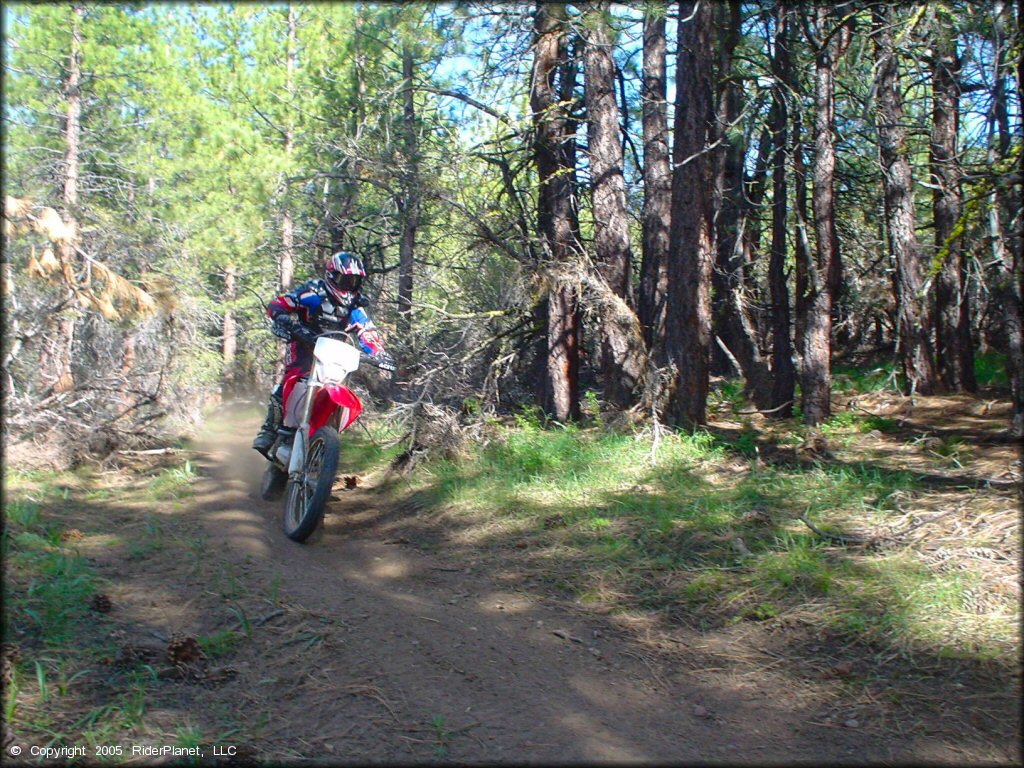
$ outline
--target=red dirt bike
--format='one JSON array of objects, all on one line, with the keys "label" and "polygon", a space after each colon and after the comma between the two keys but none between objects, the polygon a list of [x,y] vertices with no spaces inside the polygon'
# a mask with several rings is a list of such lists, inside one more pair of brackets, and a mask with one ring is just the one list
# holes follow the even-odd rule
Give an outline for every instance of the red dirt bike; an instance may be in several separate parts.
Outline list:
[{"label": "red dirt bike", "polygon": [[361,361],[376,365],[375,359],[338,337],[348,337],[342,331],[326,331],[318,336],[313,351],[313,360],[309,372],[296,371],[286,376],[283,386],[284,418],[276,440],[268,452],[270,464],[263,475],[260,494],[264,500],[275,500],[285,493],[283,528],[286,535],[296,542],[305,541],[322,521],[337,473],[340,453],[340,433],[353,424],[363,410],[361,400],[343,384],[347,376],[357,370]]}]

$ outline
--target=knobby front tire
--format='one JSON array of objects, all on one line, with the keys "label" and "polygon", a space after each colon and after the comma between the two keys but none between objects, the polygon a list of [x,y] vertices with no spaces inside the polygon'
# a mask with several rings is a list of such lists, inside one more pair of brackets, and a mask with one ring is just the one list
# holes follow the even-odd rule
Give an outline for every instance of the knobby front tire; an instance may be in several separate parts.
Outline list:
[{"label": "knobby front tire", "polygon": [[324,426],[314,434],[307,448],[305,464],[301,481],[288,481],[283,522],[284,531],[289,538],[302,543],[313,533],[323,518],[326,504],[330,496],[338,468],[340,453],[340,436],[333,427]]}]

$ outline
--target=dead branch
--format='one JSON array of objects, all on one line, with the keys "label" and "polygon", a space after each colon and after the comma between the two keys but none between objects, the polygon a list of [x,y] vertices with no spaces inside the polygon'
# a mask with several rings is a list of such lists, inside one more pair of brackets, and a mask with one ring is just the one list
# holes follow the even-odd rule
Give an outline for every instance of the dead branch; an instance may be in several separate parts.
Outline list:
[{"label": "dead branch", "polygon": [[759,409],[743,410],[735,412],[739,415],[750,415],[755,413],[764,414],[769,414],[777,412],[792,404],[794,402],[792,399],[772,409],[763,410]]},{"label": "dead branch", "polygon": [[164,448],[145,450],[119,450],[115,453],[122,455],[154,455],[175,454],[179,452],[179,449],[167,447],[169,448]]},{"label": "dead branch", "polygon": [[858,537],[849,537],[831,533],[821,530],[808,520],[803,513],[797,518],[804,523],[816,534],[821,537],[845,545],[851,544],[858,546],[868,544],[870,540]]}]

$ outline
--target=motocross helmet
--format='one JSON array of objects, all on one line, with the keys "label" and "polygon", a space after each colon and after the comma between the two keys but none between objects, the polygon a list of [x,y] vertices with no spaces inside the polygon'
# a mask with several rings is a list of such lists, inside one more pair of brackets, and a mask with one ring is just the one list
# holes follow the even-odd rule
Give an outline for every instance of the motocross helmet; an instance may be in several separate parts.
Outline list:
[{"label": "motocross helmet", "polygon": [[359,290],[366,273],[363,265],[360,259],[351,253],[341,251],[330,257],[325,265],[324,279],[329,291],[339,302],[347,304]]}]

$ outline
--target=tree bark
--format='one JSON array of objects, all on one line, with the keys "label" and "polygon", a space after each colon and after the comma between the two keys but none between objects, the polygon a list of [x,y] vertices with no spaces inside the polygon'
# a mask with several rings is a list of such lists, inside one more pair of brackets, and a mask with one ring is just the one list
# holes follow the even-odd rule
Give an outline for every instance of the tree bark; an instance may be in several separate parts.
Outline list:
[{"label": "tree bark", "polygon": [[793,168],[795,235],[794,250],[795,254],[794,279],[794,346],[802,354],[804,347],[805,332],[808,310],[808,275],[811,269],[810,222],[807,194],[807,171],[804,156],[805,150],[802,128],[802,107],[798,100],[794,105],[792,126],[793,124],[792,160]]},{"label": "tree bark", "polygon": [[[807,310],[804,330],[801,378],[802,406],[805,423],[816,426],[829,418],[831,411],[831,346],[834,264],[838,258],[839,246],[835,223],[834,190],[835,153],[833,140],[834,120],[834,78],[839,49],[838,34],[825,40],[812,43],[815,47],[814,106],[815,110],[814,131],[815,146],[812,202],[816,243],[815,258],[807,263]],[[816,30],[819,37],[826,34],[830,18],[829,7],[819,4],[814,9]]]},{"label": "tree bark", "polygon": [[672,210],[668,267],[669,294],[666,342],[670,359],[677,371],[666,413],[672,423],[689,427],[705,423],[711,342],[711,276],[714,257],[714,239],[712,213],[712,166],[709,148],[714,117],[712,67],[712,11],[708,2],[683,1],[679,7],[676,113],[673,151]]},{"label": "tree bark", "polygon": [[[72,219],[78,203],[79,188],[81,120],[82,32],[81,27],[85,12],[84,6],[76,5],[71,8],[70,49],[63,87],[63,94],[66,104],[63,133],[65,147],[62,202],[64,222]],[[40,361],[41,375],[55,393],[71,390],[75,385],[72,360],[77,317],[71,286],[67,286],[65,297],[69,307],[53,317],[51,326],[53,337],[52,343]],[[76,258],[71,243],[63,241],[57,244],[58,257],[62,265],[70,266]]]},{"label": "tree bark", "polygon": [[772,191],[772,236],[769,269],[769,285],[771,297],[772,349],[772,386],[769,406],[776,418],[787,418],[792,416],[795,387],[795,374],[790,337],[790,306],[785,270],[787,251],[787,206],[786,151],[788,139],[788,115],[786,97],[786,87],[790,78],[789,37],[789,8],[780,1],[776,13],[776,30],[772,60],[774,80],[770,118],[773,150]]},{"label": "tree bark", "polygon": [[[711,142],[717,145],[712,154],[713,182],[712,210],[717,211],[715,235],[716,257],[712,278],[712,308],[715,332],[724,340],[731,351],[737,353],[740,342],[739,334],[735,332],[732,314],[732,293],[739,288],[736,272],[739,266],[736,245],[739,235],[738,228],[743,202],[744,161],[745,147],[733,139],[727,128],[736,118],[738,110],[738,91],[730,80],[734,51],[739,42],[740,7],[738,3],[716,3],[713,9],[715,28],[718,32],[714,47],[718,54],[717,70],[715,74],[715,121]],[[713,349],[712,363],[716,373],[722,372]]]},{"label": "tree bark", "polygon": [[[121,360],[120,375],[123,380],[127,382],[133,375],[137,359],[136,348],[137,331],[129,331],[123,336],[121,351]],[[120,401],[123,407],[131,405],[134,398],[133,395],[127,388],[123,388],[120,394]]]},{"label": "tree bark", "polygon": [[643,214],[643,245],[638,311],[646,342],[658,366],[667,363],[664,340],[665,336],[667,273],[671,203],[671,170],[669,156],[666,85],[666,5],[649,4],[645,9],[643,35],[642,119],[644,154],[643,181],[644,191]]},{"label": "tree bark", "polygon": [[411,46],[406,42],[402,49],[403,88],[404,148],[403,194],[400,213],[402,230],[399,247],[398,300],[398,329],[400,334],[407,337],[411,327],[411,321],[415,243],[419,219],[418,139],[414,98],[414,66]]},{"label": "tree bark", "polygon": [[64,88],[64,95],[66,100],[65,143],[65,155],[63,189],[63,201],[69,215],[78,202],[79,168],[79,149],[81,129],[81,74],[82,52],[81,22],[84,16],[84,7],[75,5],[72,10],[71,46]]},{"label": "tree bark", "polygon": [[744,261],[742,256],[748,219],[744,193],[744,164],[745,148],[742,143],[731,138],[731,125],[739,119],[740,91],[732,79],[733,56],[741,35],[740,3],[716,4],[716,10],[725,17],[717,22],[721,38],[717,46],[719,61],[717,77],[716,119],[712,142],[719,145],[712,155],[714,172],[712,210],[717,211],[715,239],[716,249],[715,269],[712,274],[712,306],[716,332],[739,362],[748,393],[759,407],[766,408],[769,402],[771,386],[769,372],[758,347],[757,332],[747,315]]},{"label": "tree bark", "polygon": [[545,263],[542,267],[547,295],[547,354],[544,410],[558,422],[579,419],[579,380],[580,314],[577,290],[560,269],[560,265],[578,263],[581,255],[576,197],[575,152],[575,124],[567,112],[566,97],[571,98],[575,83],[575,68],[567,51],[564,5],[540,2],[535,17],[535,44],[530,99],[535,134],[534,156],[538,174],[538,228],[543,241]]},{"label": "tree bark", "polygon": [[[1024,180],[1019,173],[1012,208],[1016,213],[1016,219],[1010,223],[1015,236],[1011,245],[1013,256],[1011,276],[1014,291],[1017,340],[1015,347],[1011,349],[1008,359],[1012,358],[1014,362],[1010,364],[1010,376],[1012,387],[1013,408],[1012,428],[1017,437],[1024,437],[1024,218]],[[1016,28],[1018,52],[1024,35],[1024,2],[1017,0],[1017,24]],[[1016,91],[1019,97],[1024,89],[1024,56],[1018,55],[1016,71]],[[1018,119],[1017,132],[1018,142],[1024,135],[1024,111],[1018,106],[1017,115]]]},{"label": "tree bark", "polygon": [[233,302],[237,294],[236,280],[237,272],[235,265],[228,265],[225,271],[225,289],[224,293],[225,305],[223,324],[222,356],[223,362],[222,389],[226,394],[233,391],[235,384],[235,359],[237,351],[237,325],[234,315]]},{"label": "tree bark", "polygon": [[[1006,30],[1010,15],[1008,6],[1001,0],[997,0],[992,11],[995,53],[991,114],[989,118],[988,164],[999,176],[993,180],[989,200],[989,232],[993,258],[996,269],[994,292],[999,298],[1003,309],[1003,326],[1007,344],[1006,368],[1010,383],[1013,408],[1011,430],[1017,437],[1024,437],[1024,254],[1022,250],[1021,197],[1024,193],[1020,186],[1005,182],[1002,176],[1013,170],[1009,162],[1013,139],[1010,128],[1007,100],[1007,77],[1009,68],[1005,56],[1012,43]],[[1021,76],[1019,61],[1016,75]]]},{"label": "tree bark", "polygon": [[936,278],[935,332],[938,372],[944,386],[951,391],[977,391],[974,373],[973,346],[970,331],[970,311],[966,272],[967,267],[962,238],[962,228],[957,228],[962,212],[962,174],[957,149],[959,118],[959,96],[957,83],[959,64],[955,36],[937,23],[932,37],[933,53],[931,68],[933,101],[930,158],[933,189],[933,204],[936,255],[941,266]]},{"label": "tree bark", "polygon": [[[352,156],[343,159],[341,170],[344,177],[340,190],[333,192],[333,197],[341,202],[336,203],[328,199],[325,186],[324,215],[330,241],[331,254],[346,249],[350,240],[349,229],[358,208],[362,167],[360,153],[358,149]],[[358,4],[353,5],[352,62],[352,77],[349,95],[349,138],[358,147],[361,140],[365,116],[366,92],[366,63],[367,53],[364,48],[363,32],[365,8]],[[339,122],[344,118],[339,115]]]},{"label": "tree bark", "polygon": [[[627,305],[631,305],[631,275],[632,253],[624,171],[624,155],[620,141],[619,113],[615,95],[616,66],[612,53],[612,41],[606,17],[607,5],[601,2],[588,10],[585,19],[584,59],[585,77],[584,84],[594,223],[594,244],[597,269],[610,290]],[[622,313],[601,307],[601,367],[605,400],[620,407],[629,406],[634,390],[642,377],[644,349],[620,320]]]},{"label": "tree bark", "polygon": [[[284,190],[284,203],[282,213],[282,249],[279,262],[279,284],[281,292],[285,292],[291,288],[294,278],[294,228],[292,216],[288,201],[288,189],[286,184]],[[293,80],[296,63],[296,22],[294,4],[289,2],[287,8],[286,94],[286,99],[291,101],[294,85]],[[291,120],[286,120],[284,147],[286,161],[290,160],[293,153],[294,137],[294,127]]]},{"label": "tree bark", "polygon": [[915,230],[916,217],[911,169],[904,150],[904,112],[892,26],[895,22],[891,6],[878,6],[873,9],[875,44],[878,64],[877,85],[877,117],[883,180],[885,209],[890,249],[895,261],[901,365],[908,391],[929,394],[934,391],[936,383],[933,349],[929,331],[932,326],[929,308],[923,298],[924,278]]}]

